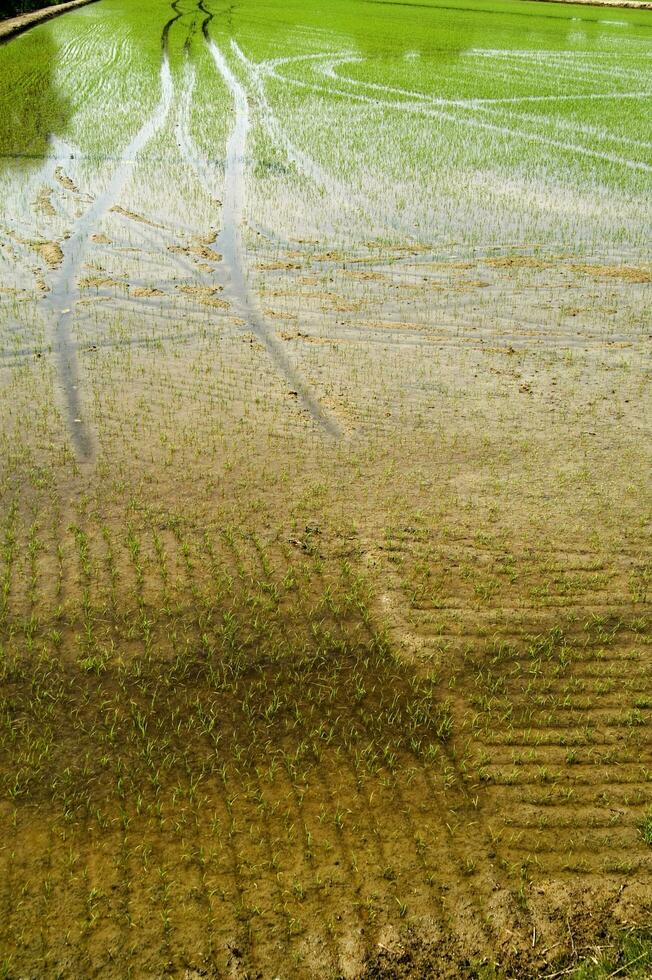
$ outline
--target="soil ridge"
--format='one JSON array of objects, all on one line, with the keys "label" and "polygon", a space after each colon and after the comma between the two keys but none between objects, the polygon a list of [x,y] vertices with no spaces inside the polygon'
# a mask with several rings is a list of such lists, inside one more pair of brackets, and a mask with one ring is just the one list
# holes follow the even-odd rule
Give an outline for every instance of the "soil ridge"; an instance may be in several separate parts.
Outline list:
[{"label": "soil ridge", "polygon": [[96,0],[72,0],[68,2],[50,6],[5,20],[0,22],[0,43],[8,40],[33,26],[71,10],[98,1]]}]

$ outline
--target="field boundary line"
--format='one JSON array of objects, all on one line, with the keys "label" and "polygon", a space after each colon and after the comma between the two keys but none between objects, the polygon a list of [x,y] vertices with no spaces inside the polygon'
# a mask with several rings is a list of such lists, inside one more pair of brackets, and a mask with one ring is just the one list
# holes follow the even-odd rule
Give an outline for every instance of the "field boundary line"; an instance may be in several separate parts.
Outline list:
[{"label": "field boundary line", "polygon": [[652,10],[652,3],[647,0],[534,0],[534,2],[543,2],[578,5],[595,6],[599,7],[633,9]]},{"label": "field boundary line", "polygon": [[0,43],[7,41],[32,27],[69,11],[98,1],[96,0],[70,0],[70,2],[50,6],[0,22]]}]

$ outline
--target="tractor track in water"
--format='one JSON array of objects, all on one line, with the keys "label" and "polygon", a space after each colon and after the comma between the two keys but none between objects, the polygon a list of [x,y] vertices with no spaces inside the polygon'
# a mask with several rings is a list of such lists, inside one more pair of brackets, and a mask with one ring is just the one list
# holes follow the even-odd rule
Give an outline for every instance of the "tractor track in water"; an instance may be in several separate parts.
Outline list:
[{"label": "tractor track in water", "polygon": [[[439,103],[434,103],[434,107],[423,101],[411,102],[401,102],[373,97],[363,93],[318,84],[286,76],[270,71],[269,76],[292,86],[315,92],[322,95],[336,95],[378,109],[385,108],[395,111],[407,112],[453,123],[458,126],[496,133],[510,140],[517,139],[574,154],[604,161],[636,171],[651,172],[652,166],[643,161],[636,161],[614,153],[597,150],[571,142],[547,136],[541,133],[532,133],[495,122],[479,119],[475,116],[462,116],[438,107]],[[459,107],[470,112],[484,108],[470,104]],[[638,97],[639,93],[624,93],[629,97]]]},{"label": "tractor track in water", "polygon": [[77,345],[72,338],[71,329],[74,306],[80,294],[78,278],[89,240],[99,221],[116,202],[131,172],[132,166],[140,152],[162,126],[171,106],[173,91],[168,55],[168,36],[171,25],[183,15],[178,9],[178,0],[170,5],[176,14],[166,22],[161,35],[162,55],[160,73],[161,95],[157,106],[126,147],[106,189],[100,194],[77,222],[69,239],[63,244],[63,258],[50,292],[44,303],[53,320],[53,348],[57,355],[59,383],[62,390],[66,419],[77,457],[83,462],[92,462],[94,455],[94,440],[92,430],[84,416],[79,380]]},{"label": "tractor track in water", "polygon": [[[231,40],[232,49],[246,71],[252,86],[257,104],[261,113],[261,121],[270,136],[283,150],[287,158],[316,186],[323,189],[331,198],[337,200],[343,210],[363,215],[368,227],[369,233],[378,236],[384,236],[388,230],[384,225],[377,222],[373,216],[373,206],[359,188],[344,185],[320,166],[318,162],[294,144],[275,114],[267,98],[264,85],[265,62],[254,64],[246,56],[236,41]],[[392,230],[406,234],[405,230],[392,226]],[[289,58],[284,60],[291,63],[294,59]]]},{"label": "tractor track in water", "polygon": [[271,359],[313,418],[331,437],[339,437],[342,431],[336,421],[326,413],[313,393],[292,365],[283,348],[257,308],[249,286],[242,230],[245,200],[245,151],[250,122],[248,98],[246,91],[231,70],[219,47],[211,38],[206,20],[202,26],[202,32],[216,67],[233,98],[235,119],[227,141],[222,216],[222,228],[214,243],[222,256],[222,262],[228,275],[225,293],[232,302],[236,312],[247,321],[247,325],[267,351]]},{"label": "tractor track in water", "polygon": [[[164,124],[173,102],[174,88],[168,53],[170,29],[187,12],[179,9],[179,0],[175,0],[171,5],[173,14],[165,24],[161,34],[160,100],[152,113],[125,148],[107,187],[76,222],[72,234],[62,245],[63,259],[44,303],[52,322],[52,346],[58,362],[58,382],[61,390],[66,421],[77,457],[81,462],[92,463],[95,452],[94,435],[84,413],[78,362],[79,345],[73,338],[71,330],[75,303],[80,298],[79,273],[87,251],[88,243],[99,222],[117,202],[138,155]],[[339,426],[324,410],[318,400],[291,363],[281,345],[257,308],[248,283],[245,250],[241,231],[245,196],[244,151],[250,123],[247,94],[228,67],[221,53],[209,36],[208,26],[215,15],[200,1],[196,8],[205,15],[201,25],[201,32],[218,70],[234,100],[235,123],[227,141],[222,229],[215,240],[227,278],[225,290],[237,311],[264,347],[278,371],[285,379],[311,416],[333,437],[341,434]],[[180,147],[188,165],[194,166],[189,141],[180,140]],[[187,136],[189,107],[184,104],[182,108],[183,129]],[[186,76],[186,102],[191,97],[195,82]],[[183,49],[188,56],[192,36],[190,30]],[[198,174],[199,179],[205,184],[205,174]]]}]

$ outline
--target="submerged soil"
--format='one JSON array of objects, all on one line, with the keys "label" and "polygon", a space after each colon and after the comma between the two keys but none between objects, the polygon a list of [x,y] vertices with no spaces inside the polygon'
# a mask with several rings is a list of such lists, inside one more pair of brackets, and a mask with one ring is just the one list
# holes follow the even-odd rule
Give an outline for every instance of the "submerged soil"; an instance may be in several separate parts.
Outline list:
[{"label": "submerged soil", "polygon": [[[3,949],[18,977],[36,962],[52,973],[233,976],[476,977],[491,969],[513,977],[534,977],[564,969],[614,943],[619,929],[643,926],[650,916],[650,852],[639,830],[650,800],[649,562],[636,521],[644,478],[630,452],[627,479],[637,490],[622,497],[599,444],[618,435],[609,411],[592,419],[593,436],[573,434],[568,456],[552,422],[535,437],[540,379],[527,395],[505,380],[520,405],[521,427],[477,438],[458,429],[469,406],[457,399],[458,425],[434,438],[415,424],[406,443],[398,403],[378,434],[331,445],[308,418],[294,433],[278,424],[297,413],[296,398],[273,403],[267,430],[230,410],[206,418],[207,392],[176,375],[174,347],[140,352],[132,346],[126,358],[99,347],[84,355],[85,365],[120,391],[120,408],[103,395],[104,417],[113,430],[94,467],[77,470],[52,433],[44,440],[21,436],[6,453],[2,629]],[[257,392],[265,353],[240,342]],[[190,364],[234,363],[235,338],[226,352],[203,350]],[[143,376],[165,400],[144,406],[136,381]],[[40,360],[30,361],[28,390],[48,382]],[[490,354],[494,367],[520,355]]]}]

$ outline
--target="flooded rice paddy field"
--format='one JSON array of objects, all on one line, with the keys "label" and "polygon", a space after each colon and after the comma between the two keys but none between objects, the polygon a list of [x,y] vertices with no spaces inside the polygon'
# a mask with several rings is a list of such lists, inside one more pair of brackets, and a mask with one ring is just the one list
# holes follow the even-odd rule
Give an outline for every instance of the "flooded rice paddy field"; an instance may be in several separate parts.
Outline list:
[{"label": "flooded rice paddy field", "polygon": [[0,965],[3,977],[538,976],[568,970],[589,955],[618,970],[613,931],[649,922],[652,871],[650,618],[651,74],[649,13],[532,3],[254,2],[103,0],[34,29],[0,47]]}]

